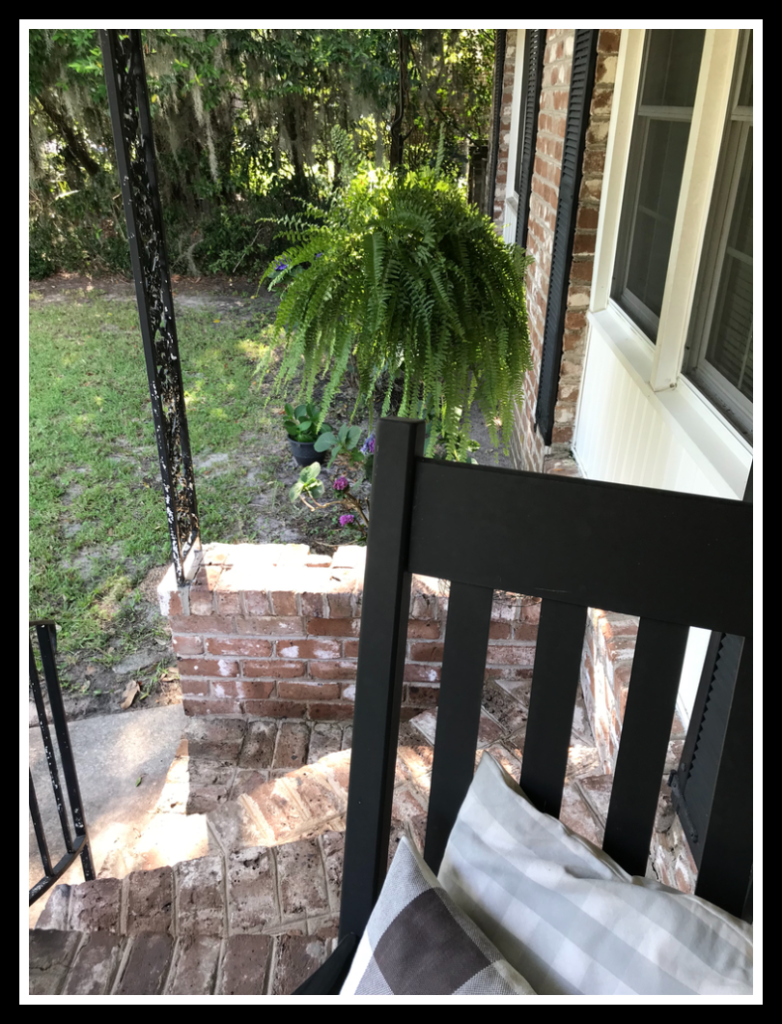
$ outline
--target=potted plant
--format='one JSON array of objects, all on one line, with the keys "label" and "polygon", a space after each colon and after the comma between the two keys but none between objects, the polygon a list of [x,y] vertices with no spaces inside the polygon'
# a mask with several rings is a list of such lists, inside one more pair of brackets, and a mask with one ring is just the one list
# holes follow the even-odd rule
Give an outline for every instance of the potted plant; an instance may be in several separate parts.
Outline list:
[{"label": "potted plant", "polygon": [[303,216],[284,218],[283,232],[295,243],[269,266],[264,278],[276,278],[282,271],[288,279],[275,322],[275,339],[286,338],[282,361],[275,369],[277,394],[301,372],[301,399],[310,401],[320,373],[327,370],[330,376],[320,401],[326,413],[351,362],[359,380],[358,406],[368,406],[371,428],[375,387],[381,379],[388,382],[381,415],[388,415],[393,382],[403,382],[400,416],[423,414],[432,424],[426,454],[433,455],[438,438],[445,438],[446,458],[468,457],[469,410],[474,401],[480,406],[494,444],[499,445],[498,426],[507,451],[514,404],[522,399],[524,374],[531,367],[524,275],[531,260],[518,246],[503,243],[490,219],[469,203],[462,185],[435,166],[421,171],[396,173],[358,162],[344,130],[334,128],[334,141],[349,177],[325,212],[309,205]]},{"label": "potted plant", "polygon": [[309,466],[317,461],[318,455],[315,444],[320,436],[331,432],[331,427],[322,421],[320,406],[310,403],[303,403],[295,408],[289,404],[285,405],[283,424],[287,432],[290,447],[297,464],[304,467]]}]

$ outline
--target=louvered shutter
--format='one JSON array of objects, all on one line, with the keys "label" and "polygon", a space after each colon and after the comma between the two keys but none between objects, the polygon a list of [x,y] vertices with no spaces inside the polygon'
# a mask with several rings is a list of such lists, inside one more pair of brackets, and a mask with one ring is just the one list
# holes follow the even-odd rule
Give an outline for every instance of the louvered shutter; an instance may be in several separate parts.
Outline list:
[{"label": "louvered shutter", "polygon": [[585,138],[595,74],[597,30],[576,30],[562,161],[545,322],[539,386],[536,411],[536,426],[546,446],[551,444],[560,369],[564,324],[579,192],[581,180]]},{"label": "louvered shutter", "polygon": [[516,188],[518,196],[518,207],[515,242],[522,248],[526,247],[532,179],[537,136],[543,62],[545,46],[546,30],[528,30],[525,35],[525,48],[523,65],[525,78],[524,85],[524,95],[520,115],[518,151],[519,155]]}]

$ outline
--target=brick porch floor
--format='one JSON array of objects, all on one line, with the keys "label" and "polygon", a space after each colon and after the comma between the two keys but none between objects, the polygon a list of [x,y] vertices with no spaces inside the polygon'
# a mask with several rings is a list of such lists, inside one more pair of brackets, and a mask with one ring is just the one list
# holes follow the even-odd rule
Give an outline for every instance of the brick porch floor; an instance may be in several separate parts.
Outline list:
[{"label": "brick porch floor", "polygon": [[[279,995],[291,993],[328,955],[336,939],[352,726],[339,723],[307,723],[285,719],[191,718],[151,822],[131,847],[117,848],[106,858],[96,881],[59,887],[52,895],[30,937],[30,994],[129,995]],[[421,847],[425,831],[436,713],[427,711],[400,727],[389,862],[402,834]],[[597,844],[601,843],[611,781],[603,772],[579,693],[575,713],[561,818],[567,825]],[[490,679],[486,682],[476,764],[486,749],[519,780],[527,716],[528,682],[506,682],[507,690]],[[661,794],[657,825],[659,836],[671,826],[670,802]],[[666,773],[677,762],[677,743],[671,743]]]}]

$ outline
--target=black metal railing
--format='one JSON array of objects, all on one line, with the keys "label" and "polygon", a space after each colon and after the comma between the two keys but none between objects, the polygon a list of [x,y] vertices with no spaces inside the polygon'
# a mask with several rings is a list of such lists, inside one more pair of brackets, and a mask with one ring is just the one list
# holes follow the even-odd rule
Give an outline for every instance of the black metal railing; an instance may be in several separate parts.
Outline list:
[{"label": "black metal railing", "polygon": [[200,549],[200,531],[173,300],[157,174],[154,142],[140,29],[120,30],[99,30],[115,145],[146,364],[173,561],[178,584],[182,586],[186,581],[185,560],[192,550],[194,557]]},{"label": "black metal railing", "polygon": [[[57,742],[57,749],[65,784],[65,792],[61,784],[55,749],[50,731],[31,636],[29,647],[29,681],[36,707],[45,754],[57,810],[61,825],[66,851],[56,864],[52,864],[31,770],[29,777],[29,807],[43,867],[43,876],[29,891],[30,906],[57,881],[80,855],[85,880],[91,880],[95,877],[79,787],[70,741],[55,660],[56,635],[54,622],[50,620],[38,620],[29,624],[35,628],[48,698],[48,702]],[[73,836],[66,799],[69,805],[73,823]]]}]

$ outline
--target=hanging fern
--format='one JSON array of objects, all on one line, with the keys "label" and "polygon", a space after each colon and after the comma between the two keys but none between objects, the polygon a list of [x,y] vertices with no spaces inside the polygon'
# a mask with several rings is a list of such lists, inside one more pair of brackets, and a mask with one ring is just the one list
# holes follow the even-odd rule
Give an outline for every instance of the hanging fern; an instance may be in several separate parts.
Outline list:
[{"label": "hanging fern", "polygon": [[295,244],[269,266],[263,279],[292,275],[278,310],[274,336],[287,340],[274,394],[282,394],[303,368],[300,399],[310,401],[320,372],[330,371],[330,381],[320,405],[324,416],[353,355],[359,379],[359,402],[370,407],[377,380],[385,373],[390,385],[401,376],[405,379],[400,416],[416,415],[421,408],[439,418],[451,459],[472,400],[477,401],[495,445],[499,443],[497,424],[507,425],[501,436],[507,451],[514,402],[521,401],[524,374],[531,366],[524,279],[531,257],[500,239],[490,219],[469,204],[458,185],[435,168],[398,175],[361,164],[351,158],[345,133],[336,128],[334,144],[351,175],[326,214],[312,207],[284,222],[284,232]]}]

